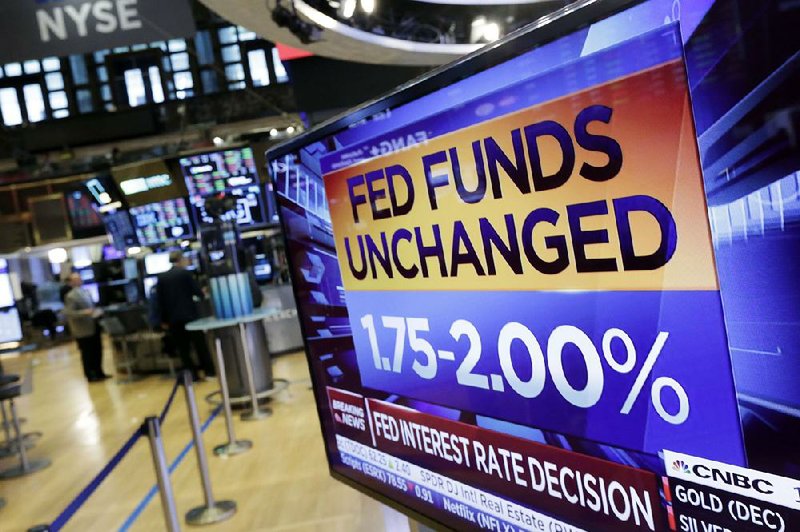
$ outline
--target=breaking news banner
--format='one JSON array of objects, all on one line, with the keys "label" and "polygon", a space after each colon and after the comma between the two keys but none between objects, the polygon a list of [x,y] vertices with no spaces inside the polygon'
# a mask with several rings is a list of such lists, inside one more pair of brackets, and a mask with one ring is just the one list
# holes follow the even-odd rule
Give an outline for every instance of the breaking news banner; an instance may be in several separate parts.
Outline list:
[{"label": "breaking news banner", "polygon": [[785,531],[800,530],[800,481],[793,479],[665,450],[664,459],[667,476],[664,488],[670,516],[669,520],[671,528],[682,532]]}]

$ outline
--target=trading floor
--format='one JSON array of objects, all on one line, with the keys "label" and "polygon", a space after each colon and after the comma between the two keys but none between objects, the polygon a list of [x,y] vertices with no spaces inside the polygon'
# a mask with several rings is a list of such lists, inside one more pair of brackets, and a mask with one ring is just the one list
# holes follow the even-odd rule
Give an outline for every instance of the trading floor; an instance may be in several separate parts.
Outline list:
[{"label": "trading floor", "polygon": [[[19,414],[28,419],[23,431],[42,431],[44,435],[30,454],[31,458],[44,457],[52,459],[52,466],[29,477],[0,481],[0,494],[8,503],[0,512],[0,531],[26,531],[30,526],[51,521],[79,492],[98,473],[146,416],[158,414],[171,391],[172,380],[156,375],[131,384],[119,384],[112,380],[88,385],[83,377],[78,352],[70,342],[24,355],[2,359],[6,371],[23,374],[30,363],[33,369],[33,393],[18,399]],[[304,355],[300,352],[275,358],[274,375],[292,381],[289,388],[272,401],[273,417],[263,421],[243,422],[236,417],[237,436],[254,441],[253,451],[226,459],[209,456],[214,495],[219,499],[232,499],[238,503],[238,514],[228,521],[203,528],[209,531],[382,531],[384,520],[381,505],[329,477]],[[135,511],[156,482],[147,441],[142,439],[63,530],[70,531],[117,531],[128,521],[131,531],[163,530],[164,523],[158,495],[136,516]],[[171,477],[180,515],[203,502],[194,451],[186,453]],[[167,461],[172,462],[191,441],[184,397],[179,393],[163,427]],[[204,433],[207,451],[225,440],[224,418],[219,414]],[[214,409],[203,398],[218,387],[215,380],[196,384],[201,419],[206,420]],[[105,345],[106,367],[111,368],[109,345]],[[13,458],[0,459],[0,468],[10,465]]]}]

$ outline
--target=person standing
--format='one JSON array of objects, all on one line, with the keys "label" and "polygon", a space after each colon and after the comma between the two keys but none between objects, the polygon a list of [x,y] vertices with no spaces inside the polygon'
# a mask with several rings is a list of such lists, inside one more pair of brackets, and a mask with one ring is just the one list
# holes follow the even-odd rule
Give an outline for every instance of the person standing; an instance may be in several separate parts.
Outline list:
[{"label": "person standing", "polygon": [[82,288],[82,279],[78,273],[72,273],[68,279],[69,290],[64,297],[64,311],[72,336],[76,339],[81,356],[84,374],[89,382],[96,382],[111,378],[102,370],[102,342],[100,330],[95,320],[103,312],[96,308],[88,291]]},{"label": "person standing", "polygon": [[[161,323],[171,336],[185,369],[191,370],[194,380],[199,380],[199,369],[203,370],[205,377],[215,376],[215,368],[203,333],[198,331],[186,331],[186,324],[199,317],[194,298],[203,299],[203,293],[192,273],[186,269],[190,262],[179,249],[170,253],[171,270],[159,274],[155,291]],[[195,363],[191,355],[192,347],[196,353],[199,364]]]}]

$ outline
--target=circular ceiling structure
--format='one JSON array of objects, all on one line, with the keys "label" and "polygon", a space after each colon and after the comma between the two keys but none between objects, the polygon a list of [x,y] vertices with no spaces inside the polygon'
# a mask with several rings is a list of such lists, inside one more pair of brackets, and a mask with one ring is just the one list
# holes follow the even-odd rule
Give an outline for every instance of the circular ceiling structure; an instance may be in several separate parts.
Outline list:
[{"label": "circular ceiling structure", "polygon": [[265,39],[298,48],[325,57],[364,63],[415,66],[433,66],[447,63],[473,51],[516,28],[568,4],[569,0],[514,0],[479,2],[471,0],[273,0],[200,0],[208,8],[234,23],[252,30]]}]

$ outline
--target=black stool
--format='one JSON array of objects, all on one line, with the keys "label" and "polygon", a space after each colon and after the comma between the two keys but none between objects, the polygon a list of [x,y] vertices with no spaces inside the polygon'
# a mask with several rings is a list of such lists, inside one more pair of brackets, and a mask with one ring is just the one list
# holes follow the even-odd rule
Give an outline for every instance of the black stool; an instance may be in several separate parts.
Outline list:
[{"label": "black stool", "polygon": [[15,444],[16,451],[20,458],[20,464],[0,471],[0,479],[5,479],[14,478],[27,475],[43,469],[47,467],[51,464],[48,459],[29,460],[27,453],[25,439],[21,431],[19,420],[16,413],[16,408],[13,400],[21,395],[21,385],[17,384],[8,384],[0,389],[0,402],[4,403],[8,402],[11,415],[11,421],[15,431]]},{"label": "black stool", "polygon": [[[3,448],[6,448],[12,444],[10,432],[11,424],[7,417],[4,403],[0,401],[0,411],[2,414],[2,423],[5,436],[5,441],[0,450],[0,457],[7,455],[3,452]],[[17,383],[19,380],[19,376],[11,374],[2,374],[0,377],[0,389],[11,384]]]}]

